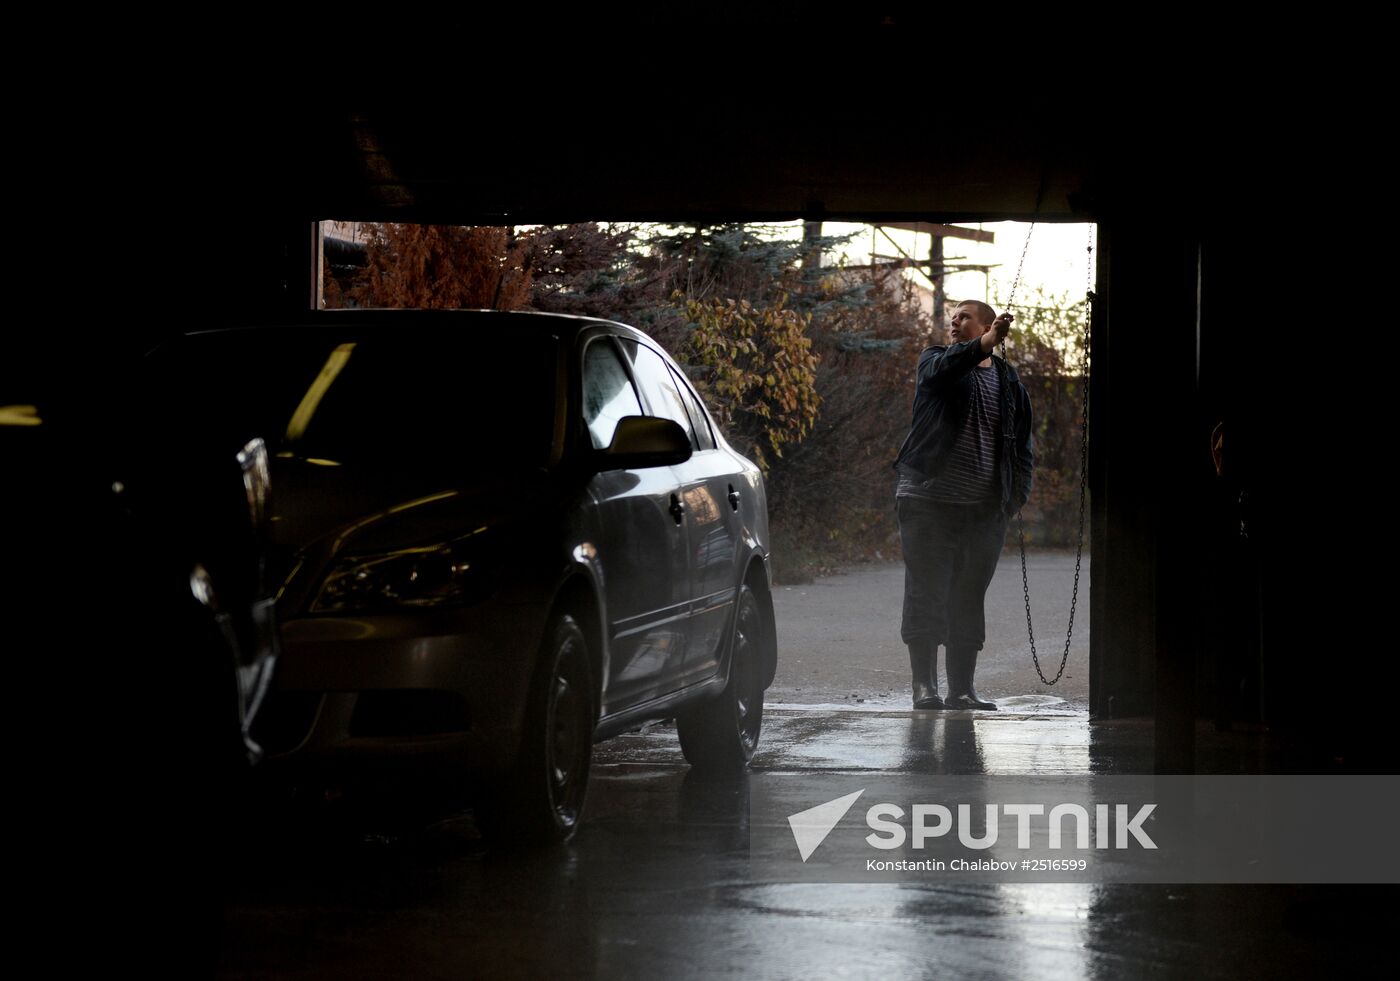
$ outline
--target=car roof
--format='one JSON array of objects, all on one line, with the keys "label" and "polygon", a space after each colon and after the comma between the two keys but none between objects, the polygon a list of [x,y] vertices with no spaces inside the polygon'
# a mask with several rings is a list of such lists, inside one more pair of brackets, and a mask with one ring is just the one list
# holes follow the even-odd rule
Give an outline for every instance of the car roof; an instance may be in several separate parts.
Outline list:
[{"label": "car roof", "polygon": [[338,309],[321,311],[309,311],[302,315],[236,323],[188,331],[187,337],[270,331],[304,332],[321,331],[343,332],[347,329],[357,334],[374,335],[389,331],[460,332],[464,334],[495,329],[574,336],[592,328],[603,328],[641,340],[651,340],[644,332],[625,324],[600,318],[534,311],[358,309]]}]

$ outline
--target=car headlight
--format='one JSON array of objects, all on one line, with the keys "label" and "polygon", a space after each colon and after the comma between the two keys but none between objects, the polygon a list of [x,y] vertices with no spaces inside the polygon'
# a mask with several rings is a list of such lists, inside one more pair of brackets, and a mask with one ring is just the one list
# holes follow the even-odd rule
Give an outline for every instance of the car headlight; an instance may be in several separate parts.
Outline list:
[{"label": "car headlight", "polygon": [[326,577],[310,609],[314,613],[339,612],[367,612],[461,606],[481,598],[484,592],[484,579],[468,558],[451,545],[434,545],[396,550],[392,552],[346,558],[337,563]]}]

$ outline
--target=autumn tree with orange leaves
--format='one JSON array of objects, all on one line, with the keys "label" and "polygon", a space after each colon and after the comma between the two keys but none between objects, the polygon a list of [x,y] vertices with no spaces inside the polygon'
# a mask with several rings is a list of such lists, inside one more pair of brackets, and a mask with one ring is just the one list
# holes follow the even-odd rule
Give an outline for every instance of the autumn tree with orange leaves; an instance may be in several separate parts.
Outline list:
[{"label": "autumn tree with orange leaves", "polygon": [[[346,294],[354,306],[382,308],[518,310],[528,306],[533,282],[531,251],[511,228],[498,226],[456,226],[395,223],[372,223],[361,226],[366,235],[366,266]],[[328,305],[333,301],[327,290]]]}]

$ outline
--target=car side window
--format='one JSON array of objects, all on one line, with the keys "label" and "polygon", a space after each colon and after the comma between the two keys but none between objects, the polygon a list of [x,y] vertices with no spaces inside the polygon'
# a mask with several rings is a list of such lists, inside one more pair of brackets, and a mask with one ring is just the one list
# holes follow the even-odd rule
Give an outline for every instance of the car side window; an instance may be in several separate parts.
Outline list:
[{"label": "car side window", "polygon": [[686,406],[692,420],[699,450],[705,450],[714,449],[716,445],[709,423],[707,414],[689,385],[673,370],[672,376]]},{"label": "car side window", "polygon": [[623,340],[623,346],[632,362],[635,376],[652,415],[673,420],[685,430],[694,447],[700,447],[684,403],[666,364],[655,352],[631,340]]},{"label": "car side window", "polygon": [[605,338],[599,338],[590,343],[585,351],[582,382],[584,419],[594,448],[604,449],[611,445],[618,421],[623,417],[644,415],[637,395],[613,344]]}]

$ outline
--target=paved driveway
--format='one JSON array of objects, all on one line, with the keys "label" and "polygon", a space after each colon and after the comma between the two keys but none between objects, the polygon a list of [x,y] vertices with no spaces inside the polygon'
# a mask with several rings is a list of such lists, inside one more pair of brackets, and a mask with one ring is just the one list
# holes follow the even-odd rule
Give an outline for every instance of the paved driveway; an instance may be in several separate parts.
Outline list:
[{"label": "paved driveway", "polygon": [[[766,699],[770,703],[865,705],[907,708],[910,700],[907,652],[899,637],[904,568],[898,562],[866,565],[804,585],[776,588],[779,652],[778,673]],[[1089,574],[1087,555],[1083,564],[1073,642],[1064,678],[1052,688],[1041,683],[1032,664],[1026,630],[1019,557],[1015,551],[1005,551],[987,596],[987,643],[979,660],[976,687],[984,698],[1039,695],[1065,700],[1060,706],[1088,709]],[[1074,571],[1074,552],[1044,551],[1029,554],[1028,564],[1037,646],[1046,675],[1052,678],[1062,656]],[[946,693],[947,678],[939,655],[941,692]]]}]

